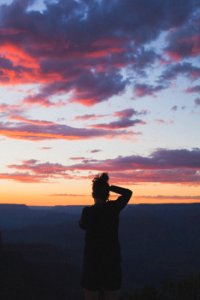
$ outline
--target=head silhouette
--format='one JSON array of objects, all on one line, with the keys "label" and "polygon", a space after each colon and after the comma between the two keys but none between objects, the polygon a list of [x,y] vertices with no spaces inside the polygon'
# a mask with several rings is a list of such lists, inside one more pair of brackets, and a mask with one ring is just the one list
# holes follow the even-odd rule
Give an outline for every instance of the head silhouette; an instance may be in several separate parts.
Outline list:
[{"label": "head silhouette", "polygon": [[102,174],[95,176],[95,178],[93,180],[92,191],[92,195],[96,202],[104,201],[108,200],[109,194],[109,182],[108,184],[109,177],[107,173],[102,173]]}]

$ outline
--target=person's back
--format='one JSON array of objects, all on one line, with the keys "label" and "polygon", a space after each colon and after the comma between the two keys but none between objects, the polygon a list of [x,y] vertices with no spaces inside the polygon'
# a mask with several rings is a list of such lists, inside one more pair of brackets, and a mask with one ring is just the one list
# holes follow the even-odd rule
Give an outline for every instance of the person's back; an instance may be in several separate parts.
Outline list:
[{"label": "person's back", "polygon": [[[120,248],[118,236],[119,213],[126,205],[131,197],[132,193],[130,190],[115,186],[108,186],[108,175],[104,173],[100,177],[96,177],[93,182],[93,195],[95,202],[94,206],[86,207],[83,210],[80,222],[80,227],[86,231],[85,238],[84,260],[83,271],[82,285],[85,291],[86,299],[97,299],[98,292],[103,288],[107,294],[116,296],[109,299],[118,299],[116,295],[121,286],[121,265]],[[112,191],[121,195],[116,201],[108,201],[109,191]],[[91,292],[94,297],[91,298]]]},{"label": "person's back", "polygon": [[118,233],[119,213],[112,204],[111,202],[108,202],[104,204],[96,204],[88,208],[85,213],[87,214],[86,219],[87,219],[85,239],[85,243],[86,251],[90,259],[95,256],[106,259],[111,259],[115,257],[121,258],[120,257],[119,242],[118,237]]}]

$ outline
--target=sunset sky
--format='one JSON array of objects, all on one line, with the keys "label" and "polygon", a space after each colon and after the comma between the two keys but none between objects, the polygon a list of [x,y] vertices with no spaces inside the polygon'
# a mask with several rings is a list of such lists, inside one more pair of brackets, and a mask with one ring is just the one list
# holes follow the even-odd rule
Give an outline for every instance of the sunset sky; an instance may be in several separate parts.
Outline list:
[{"label": "sunset sky", "polygon": [[92,204],[91,193],[91,179],[98,173],[105,171],[110,173],[110,183],[125,186],[135,191],[131,203],[165,203],[200,202],[200,0],[45,0],[0,0],[0,7],[0,203],[23,203],[29,205],[51,205]]}]

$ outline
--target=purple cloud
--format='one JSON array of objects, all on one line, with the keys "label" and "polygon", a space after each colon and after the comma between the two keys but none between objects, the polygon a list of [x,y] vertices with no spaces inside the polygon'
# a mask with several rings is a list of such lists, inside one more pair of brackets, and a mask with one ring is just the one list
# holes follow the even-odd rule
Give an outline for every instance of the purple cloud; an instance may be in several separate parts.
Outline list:
[{"label": "purple cloud", "polygon": [[194,100],[195,104],[195,105],[200,106],[200,98],[197,98]]},{"label": "purple cloud", "polygon": [[20,115],[24,113],[24,107],[23,109],[21,105],[10,105],[5,103],[1,103],[3,104],[0,104],[0,114],[4,117],[10,118],[11,117],[15,115]]},{"label": "purple cloud", "polygon": [[136,97],[140,97],[149,96],[155,95],[155,93],[161,91],[166,88],[164,85],[160,85],[154,86],[146,84],[135,84],[134,89],[134,94]]},{"label": "purple cloud", "polygon": [[187,58],[194,57],[198,56],[200,53],[200,38],[199,34],[200,30],[200,26],[198,13],[197,13],[195,14],[194,14],[190,21],[183,26],[175,29],[168,34],[168,45],[165,49],[165,50],[173,60],[177,61],[181,59]]},{"label": "purple cloud", "polygon": [[94,149],[89,152],[91,153],[98,153],[102,151],[103,150],[98,149]]},{"label": "purple cloud", "polygon": [[173,111],[177,111],[178,110],[178,106],[177,105],[173,105],[175,106],[171,107],[172,112]]},{"label": "purple cloud", "polygon": [[192,150],[183,149],[177,150],[173,150],[161,149],[157,150],[147,157],[136,155],[114,158],[116,159],[111,159],[101,160],[94,163],[82,164],[73,165],[72,168],[81,170],[116,171],[123,171],[141,169],[149,170],[158,169],[164,170],[165,169],[177,169],[181,168],[181,169],[185,168],[197,170],[200,166],[200,148],[196,148]]},{"label": "purple cloud", "polygon": [[[134,155],[103,160],[86,159],[84,158],[80,163],[69,165],[64,165],[56,163],[41,163],[36,160],[32,160],[24,161],[20,164],[15,164],[7,166],[11,169],[15,169],[19,173],[10,174],[0,174],[0,179],[10,178],[16,180],[23,180],[24,173],[28,175],[27,179],[33,176],[33,180],[48,180],[52,178],[73,178],[80,179],[82,175],[79,173],[73,175],[75,171],[79,172],[83,170],[99,172],[106,171],[110,172],[114,181],[127,183],[144,182],[180,183],[185,184],[200,184],[200,175],[199,171],[200,165],[200,148],[196,148],[191,150],[183,149],[172,150],[164,149],[159,149],[155,151],[150,155],[145,157],[145,156]],[[26,183],[26,176],[24,180]]]},{"label": "purple cloud", "polygon": [[94,128],[105,129],[117,129],[126,128],[138,125],[143,125],[147,124],[143,121],[139,119],[131,120],[127,118],[122,118],[122,119],[108,123],[103,123],[91,125],[90,127]]},{"label": "purple cloud", "polygon": [[138,125],[142,125],[146,124],[143,120],[139,119],[136,119],[132,120],[131,118],[132,116],[145,115],[146,113],[146,111],[144,110],[140,112],[130,108],[131,109],[126,109],[119,111],[113,113],[113,117],[117,117],[117,121],[113,121],[108,123],[102,123],[90,125],[91,128],[102,129],[117,129],[126,128]]},{"label": "purple cloud", "polygon": [[105,72],[93,74],[89,72],[84,74],[82,75],[84,76],[79,77],[77,81],[76,82],[76,91],[72,101],[81,103],[82,104],[88,106],[104,101],[111,97],[111,96],[116,95],[123,92],[128,82],[128,81],[123,79],[122,75],[118,74],[117,72],[105,73]]},{"label": "purple cloud", "polygon": [[117,136],[123,138],[134,134],[125,130],[121,131],[121,130],[118,131],[99,129],[75,128],[70,126],[55,123],[51,122],[36,120],[31,120],[23,118],[19,118],[23,122],[16,123],[8,122],[4,123],[0,123],[0,135],[10,137],[8,138],[24,140],[37,141],[49,139],[55,139],[74,140],[87,139],[101,137],[108,138],[112,138]]},{"label": "purple cloud", "polygon": [[200,93],[200,85],[198,85],[196,86],[190,87],[186,89],[186,92],[189,93]]},{"label": "purple cloud", "polygon": [[134,110],[136,109],[128,108],[130,109],[126,109],[119,111],[116,112],[115,111],[114,116],[116,116],[123,119],[126,118],[132,118],[130,117],[135,116],[146,115],[147,113],[147,111],[146,110],[140,111],[141,112]]},{"label": "purple cloud", "polygon": [[183,75],[188,77],[193,80],[199,78],[200,76],[200,68],[192,65],[191,63],[186,63],[178,63],[174,65],[168,65],[170,66],[166,68],[160,79],[161,82],[170,80],[174,79],[178,76],[180,75],[183,76]]},{"label": "purple cloud", "polygon": [[[170,36],[168,45],[165,51],[169,53],[180,52],[183,58],[199,54],[199,40],[195,32],[195,26],[191,29],[191,15],[193,22],[198,19],[200,5],[194,1],[183,0],[180,7],[180,1],[168,0],[162,2],[141,0],[138,6],[138,1],[126,0],[122,1],[118,0],[109,2],[109,7],[106,0],[98,1],[77,1],[73,0],[63,1],[45,1],[46,6],[42,13],[36,10],[30,10],[31,3],[27,1],[14,0],[10,5],[1,5],[0,16],[1,20],[0,31],[1,35],[0,44],[0,61],[2,68],[0,74],[0,81],[10,83],[27,83],[38,82],[41,87],[39,92],[23,100],[27,103],[47,106],[56,105],[50,97],[62,94],[72,93],[71,100],[88,106],[107,100],[112,96],[121,94],[129,84],[133,84],[133,73],[128,79],[121,76],[121,69],[126,68],[143,76],[161,56],[153,49],[147,49],[146,45],[158,38],[163,31],[169,31],[173,29],[175,33]],[[137,96],[151,95],[163,89],[162,85],[156,86],[136,86]],[[192,32],[191,40],[185,41],[185,32]],[[193,74],[199,75],[199,71],[193,68]],[[174,43],[177,39],[181,43]],[[178,45],[178,49],[174,48]]]}]

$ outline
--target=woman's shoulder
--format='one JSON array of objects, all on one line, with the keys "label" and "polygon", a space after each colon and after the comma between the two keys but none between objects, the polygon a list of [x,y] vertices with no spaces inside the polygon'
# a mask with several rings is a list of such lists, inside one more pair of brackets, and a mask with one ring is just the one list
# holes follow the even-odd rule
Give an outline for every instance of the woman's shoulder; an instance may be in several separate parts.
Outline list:
[{"label": "woman's shoulder", "polygon": [[83,207],[83,208],[82,212],[85,213],[86,213],[93,210],[95,207],[95,205],[89,205],[91,206],[87,206]]},{"label": "woman's shoulder", "polygon": [[88,211],[89,210],[91,206],[84,206],[82,210],[82,212]]}]

